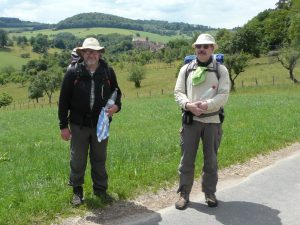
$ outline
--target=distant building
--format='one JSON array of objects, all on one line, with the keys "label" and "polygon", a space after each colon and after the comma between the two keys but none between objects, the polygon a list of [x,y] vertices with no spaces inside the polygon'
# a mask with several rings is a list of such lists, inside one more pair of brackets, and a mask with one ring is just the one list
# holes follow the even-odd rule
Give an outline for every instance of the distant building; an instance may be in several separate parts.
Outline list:
[{"label": "distant building", "polygon": [[132,39],[133,45],[133,47],[136,48],[147,50],[149,50],[153,52],[155,52],[159,50],[164,48],[165,46],[164,44],[160,43],[155,43],[148,40],[148,38],[135,37]]}]

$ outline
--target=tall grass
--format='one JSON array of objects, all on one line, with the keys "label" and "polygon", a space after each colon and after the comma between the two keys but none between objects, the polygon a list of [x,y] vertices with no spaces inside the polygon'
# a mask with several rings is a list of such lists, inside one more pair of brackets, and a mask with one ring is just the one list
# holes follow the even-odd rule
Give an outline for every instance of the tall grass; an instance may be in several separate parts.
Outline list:
[{"label": "tall grass", "polygon": [[[85,186],[86,204],[75,210],[69,203],[71,192],[67,185],[69,169],[69,143],[60,140],[57,122],[57,108],[50,108],[8,111],[0,111],[0,156],[5,155],[5,161],[0,162],[0,224],[47,224],[58,215],[67,215],[75,212],[80,213],[89,208],[102,207],[102,203],[93,196],[91,187],[90,168],[86,173]],[[128,199],[147,191],[155,191],[162,187],[167,187],[177,182],[177,170],[180,157],[179,137],[180,119],[180,111],[172,95],[156,96],[124,99],[122,111],[113,118],[109,143],[107,165],[109,177],[109,192],[117,198]],[[225,108],[226,112],[226,118],[223,125],[224,133],[219,153],[220,168],[239,162],[243,162],[258,154],[264,154],[300,140],[300,123],[298,119],[300,115],[298,104],[300,100],[300,87],[296,85],[274,87],[250,88],[241,90],[231,95],[228,103]],[[198,178],[202,164],[202,154],[198,154],[196,172]]]}]

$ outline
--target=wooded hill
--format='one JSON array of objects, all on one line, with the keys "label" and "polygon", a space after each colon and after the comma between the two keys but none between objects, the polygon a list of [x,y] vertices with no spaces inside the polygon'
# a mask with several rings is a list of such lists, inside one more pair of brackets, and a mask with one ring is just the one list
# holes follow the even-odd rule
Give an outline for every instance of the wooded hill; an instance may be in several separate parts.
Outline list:
[{"label": "wooded hill", "polygon": [[59,22],[55,27],[57,29],[76,28],[99,27],[106,27],[117,28],[130,29],[134,30],[143,31],[165,35],[175,35],[179,33],[183,34],[192,35],[196,30],[197,32],[201,31],[214,30],[211,27],[202,25],[192,25],[187,23],[179,22],[170,22],[158,20],[136,20],[130,19],[108,14],[93,12],[95,13],[84,13],[73,16]]},{"label": "wooded hill", "polygon": [[30,27],[35,30],[40,29],[46,29],[50,28],[58,30],[62,29],[77,28],[105,27],[110,28],[118,28],[149,32],[158,34],[163,35],[172,35],[183,34],[191,36],[195,32],[203,31],[202,32],[215,29],[208,26],[200,25],[194,25],[186,23],[180,22],[170,22],[158,20],[136,20],[130,19],[108,14],[100,13],[92,12],[94,13],[82,13],[65,19],[56,24],[46,24],[30,22],[26,21],[22,21],[17,18],[0,17],[0,28],[7,28],[11,27],[28,28]]},{"label": "wooded hill", "polygon": [[0,17],[0,28],[29,28],[34,30],[45,29],[51,28],[51,26],[50,24],[38,23],[39,22],[21,21],[20,19],[16,18],[4,17]]}]

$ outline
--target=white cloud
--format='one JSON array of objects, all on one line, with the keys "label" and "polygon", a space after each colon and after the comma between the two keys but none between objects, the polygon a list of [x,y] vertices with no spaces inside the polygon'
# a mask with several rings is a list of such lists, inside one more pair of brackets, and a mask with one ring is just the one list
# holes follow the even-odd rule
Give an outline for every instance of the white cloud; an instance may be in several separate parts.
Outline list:
[{"label": "white cloud", "polygon": [[16,17],[21,19],[35,22],[56,23],[66,18],[80,13],[93,12],[98,12],[110,14],[133,19],[146,19],[165,20],[171,22],[184,22],[192,24],[199,24],[214,27],[231,28],[244,25],[249,20],[264,10],[270,8],[274,8],[277,0],[264,0],[266,1],[256,0],[241,1],[233,0],[197,0],[143,0],[104,0],[100,1],[88,0],[46,0],[36,1],[32,0],[22,1],[23,0],[16,1],[0,0],[1,5],[0,12],[0,16],[11,17]]}]

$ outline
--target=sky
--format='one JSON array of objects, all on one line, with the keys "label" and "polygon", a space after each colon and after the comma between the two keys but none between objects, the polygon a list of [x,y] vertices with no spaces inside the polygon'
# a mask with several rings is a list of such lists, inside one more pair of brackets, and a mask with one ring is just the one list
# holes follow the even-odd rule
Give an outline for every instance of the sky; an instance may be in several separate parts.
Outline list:
[{"label": "sky", "polygon": [[274,9],[278,0],[96,0],[7,0],[0,0],[0,17],[14,17],[26,21],[55,24],[62,20],[80,13],[96,12],[105,13],[132,19],[151,20],[149,19],[162,20],[170,22],[181,22],[200,25],[209,26],[213,28],[225,28],[230,29],[235,27],[242,26],[259,13],[267,9]]}]

